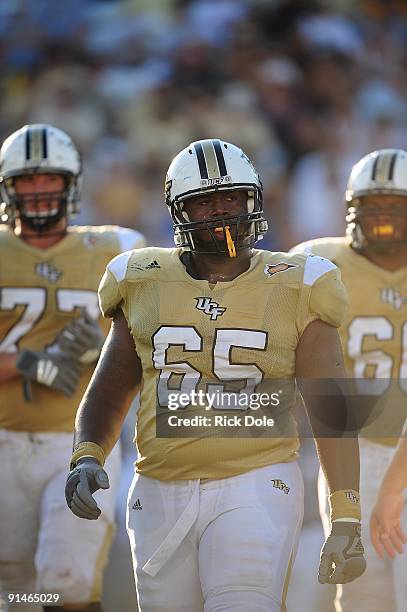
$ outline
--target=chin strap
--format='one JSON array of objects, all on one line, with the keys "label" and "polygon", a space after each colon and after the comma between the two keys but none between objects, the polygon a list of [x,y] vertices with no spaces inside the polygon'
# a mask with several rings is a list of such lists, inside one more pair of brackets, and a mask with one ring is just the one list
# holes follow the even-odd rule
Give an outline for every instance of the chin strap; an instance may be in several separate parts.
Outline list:
[{"label": "chin strap", "polygon": [[234,242],[231,236],[229,226],[225,225],[225,233],[227,245],[229,253],[229,256],[232,258],[236,257],[236,250]]}]

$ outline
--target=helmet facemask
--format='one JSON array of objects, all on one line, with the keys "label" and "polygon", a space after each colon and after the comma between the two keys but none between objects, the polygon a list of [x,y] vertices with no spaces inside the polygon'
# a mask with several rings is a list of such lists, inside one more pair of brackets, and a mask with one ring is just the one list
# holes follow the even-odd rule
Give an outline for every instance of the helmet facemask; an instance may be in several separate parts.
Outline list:
[{"label": "helmet facemask", "polygon": [[[348,215],[346,216],[347,226],[347,234],[351,237],[352,243],[352,247],[356,250],[362,251],[368,248],[377,252],[388,252],[398,248],[407,246],[407,198],[402,196],[405,202],[393,206],[391,205],[382,207],[364,204],[361,202],[361,198],[356,198],[352,201],[348,203]],[[375,194],[378,195],[393,195],[391,194]]]},{"label": "helmet facemask", "polygon": [[[218,191],[230,191],[241,190],[247,193],[247,212],[231,215],[226,215],[198,221],[190,221],[184,205],[188,202],[189,197],[183,201],[174,201],[170,208],[175,237],[175,241],[178,246],[202,253],[235,256],[238,251],[252,247],[258,240],[262,239],[264,234],[267,230],[267,223],[263,216],[261,194],[260,190],[255,186],[242,186],[234,185],[226,189],[203,190],[200,194],[194,194],[195,196],[209,194]],[[206,232],[211,236],[211,241],[200,240],[201,232]]]},{"label": "helmet facemask", "polygon": [[64,180],[64,187],[62,190],[41,192],[36,192],[21,194],[17,194],[14,185],[15,177],[10,178],[5,181],[3,187],[7,195],[8,203],[7,212],[12,218],[8,220],[13,222],[18,218],[29,227],[38,233],[42,233],[48,230],[57,224],[60,219],[67,216],[68,201],[70,193],[72,190],[73,176],[66,174],[61,175]]}]

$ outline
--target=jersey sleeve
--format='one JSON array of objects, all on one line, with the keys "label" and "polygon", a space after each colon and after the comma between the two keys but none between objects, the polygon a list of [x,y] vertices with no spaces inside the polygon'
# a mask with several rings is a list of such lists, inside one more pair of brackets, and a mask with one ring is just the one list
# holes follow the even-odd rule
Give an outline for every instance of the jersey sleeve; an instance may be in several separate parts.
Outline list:
[{"label": "jersey sleeve", "polygon": [[133,251],[128,251],[119,255],[112,259],[108,265],[99,285],[98,293],[100,309],[104,317],[112,317],[119,306],[126,297],[126,283],[124,282],[126,275],[128,263]]},{"label": "jersey sleeve", "polygon": [[299,328],[300,336],[307,326],[313,321],[319,319],[335,327],[340,327],[344,320],[348,302],[346,290],[341,278],[340,270],[337,266],[327,259],[317,256],[309,255],[305,263],[302,294],[300,302],[298,328]]}]

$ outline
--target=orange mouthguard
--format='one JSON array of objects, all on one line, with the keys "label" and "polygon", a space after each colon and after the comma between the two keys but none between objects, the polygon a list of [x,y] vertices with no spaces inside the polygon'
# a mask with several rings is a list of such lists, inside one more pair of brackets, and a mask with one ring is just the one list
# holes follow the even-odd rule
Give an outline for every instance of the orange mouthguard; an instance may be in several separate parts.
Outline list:
[{"label": "orange mouthguard", "polygon": [[393,234],[394,232],[394,226],[390,224],[386,224],[384,225],[380,225],[374,228],[373,231],[376,236],[388,236]]},{"label": "orange mouthguard", "polygon": [[228,250],[229,251],[229,255],[231,258],[236,257],[236,251],[234,242],[231,236],[229,226],[225,226],[225,232]]}]

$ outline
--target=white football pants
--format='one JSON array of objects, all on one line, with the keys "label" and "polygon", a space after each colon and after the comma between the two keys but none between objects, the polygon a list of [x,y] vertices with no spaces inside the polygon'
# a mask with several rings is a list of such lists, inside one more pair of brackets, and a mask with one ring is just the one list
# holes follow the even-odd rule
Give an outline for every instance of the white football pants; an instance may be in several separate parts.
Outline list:
[{"label": "white football pants", "polygon": [[[120,446],[116,446],[106,462],[106,466],[111,486],[108,491],[99,491],[94,495],[103,513],[97,521],[82,520],[73,515],[66,505],[64,490],[72,448],[73,434],[56,432],[35,433],[17,432],[0,429],[0,589],[6,602],[8,593],[58,593],[60,597],[59,606],[64,600],[68,605],[100,600],[103,573],[113,532],[116,493],[120,469]],[[16,606],[7,606],[5,610],[42,610],[41,606],[29,606],[24,603]]]},{"label": "white football pants", "polygon": [[285,610],[285,599],[291,567],[295,557],[303,514],[303,478],[297,462],[272,465],[233,477],[218,480],[160,481],[136,474],[129,491],[127,515],[127,526],[131,545],[139,608],[143,612],[280,612]]}]

